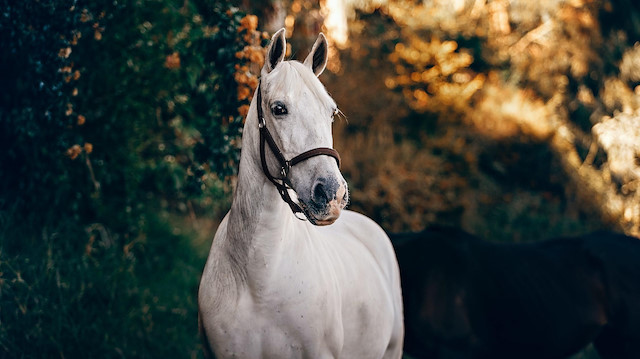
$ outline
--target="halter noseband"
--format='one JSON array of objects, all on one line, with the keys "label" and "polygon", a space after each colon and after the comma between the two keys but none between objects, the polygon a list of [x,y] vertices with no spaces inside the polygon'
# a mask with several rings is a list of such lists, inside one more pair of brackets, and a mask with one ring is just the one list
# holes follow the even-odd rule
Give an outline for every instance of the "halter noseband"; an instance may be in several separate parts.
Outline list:
[{"label": "halter noseband", "polygon": [[[292,189],[289,174],[290,169],[297,164],[310,158],[321,155],[332,156],[340,167],[340,157],[338,152],[331,148],[322,147],[309,150],[302,153],[289,160],[286,159],[275,142],[267,127],[262,108],[261,81],[257,89],[257,99],[258,125],[260,133],[260,155],[263,172],[266,176],[276,187],[281,197],[290,207],[297,218],[304,220],[304,218],[298,217],[298,213],[305,214],[300,205],[294,202],[288,193],[288,189]],[[276,177],[271,174],[267,166],[265,150],[265,141],[269,147],[279,164],[281,177]]]}]

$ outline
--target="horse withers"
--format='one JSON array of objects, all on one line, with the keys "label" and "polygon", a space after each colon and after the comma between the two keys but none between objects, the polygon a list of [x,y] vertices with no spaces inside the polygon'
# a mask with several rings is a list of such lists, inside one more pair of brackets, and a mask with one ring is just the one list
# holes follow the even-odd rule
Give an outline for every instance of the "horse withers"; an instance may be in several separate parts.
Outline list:
[{"label": "horse withers", "polygon": [[286,48],[285,33],[283,28],[274,35],[268,48],[260,81],[244,125],[239,173],[231,208],[217,230],[201,280],[198,299],[200,326],[205,345],[219,358],[401,358],[404,332],[399,272],[393,248],[385,232],[367,217],[344,209],[348,198],[347,185],[339,170],[340,157],[332,147],[331,125],[333,116],[339,112],[335,103],[317,78],[325,68],[328,51],[326,39],[321,33],[304,63],[284,60]]},{"label": "horse withers", "polygon": [[602,359],[640,359],[640,240],[606,231],[577,237],[554,239],[535,243],[517,244],[503,244],[488,242],[457,229],[434,227],[423,232],[391,235],[401,270],[405,323],[405,352],[417,358],[441,359],[445,358],[502,359],[542,359],[565,358],[592,342]]}]

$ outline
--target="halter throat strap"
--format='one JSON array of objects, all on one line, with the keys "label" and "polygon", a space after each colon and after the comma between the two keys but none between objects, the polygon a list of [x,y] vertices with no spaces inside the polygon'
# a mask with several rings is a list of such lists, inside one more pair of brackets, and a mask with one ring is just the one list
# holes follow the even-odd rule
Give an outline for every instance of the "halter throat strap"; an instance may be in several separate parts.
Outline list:
[{"label": "halter throat strap", "polygon": [[[257,101],[258,123],[260,138],[260,156],[262,168],[265,175],[274,185],[277,189],[283,201],[287,203],[298,219],[305,219],[296,215],[299,213],[305,214],[303,210],[298,203],[294,202],[288,193],[288,189],[292,189],[291,183],[289,177],[289,173],[292,167],[301,162],[313,157],[321,155],[332,156],[340,167],[340,156],[338,152],[332,148],[322,147],[312,149],[304,152],[294,157],[290,160],[286,159],[277,145],[266,125],[262,107],[261,82],[259,82],[257,90]],[[268,167],[266,159],[265,143],[267,145],[278,162],[280,167],[279,177],[273,176]]]}]

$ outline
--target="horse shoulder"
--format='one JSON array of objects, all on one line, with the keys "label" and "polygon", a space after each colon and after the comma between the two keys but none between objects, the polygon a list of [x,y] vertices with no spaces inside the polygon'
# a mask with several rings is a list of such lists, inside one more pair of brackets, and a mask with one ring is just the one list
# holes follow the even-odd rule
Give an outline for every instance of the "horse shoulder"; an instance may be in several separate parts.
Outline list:
[{"label": "horse shoulder", "polygon": [[199,324],[204,346],[218,353],[225,353],[223,357],[236,355],[245,356],[255,356],[260,350],[260,342],[243,343],[237,334],[247,330],[243,323],[252,322],[251,313],[251,299],[242,283],[242,279],[228,254],[230,250],[227,235],[228,213],[218,227],[202,275],[198,295],[198,306]]},{"label": "horse shoulder", "polygon": [[234,274],[233,265],[229,258],[225,253],[226,249],[228,215],[223,219],[218,228],[214,237],[201,279],[198,295],[198,304],[201,315],[205,318],[215,315],[215,313],[223,313],[226,309],[222,307],[231,303],[236,303],[235,299],[239,295],[238,290],[238,280]]}]

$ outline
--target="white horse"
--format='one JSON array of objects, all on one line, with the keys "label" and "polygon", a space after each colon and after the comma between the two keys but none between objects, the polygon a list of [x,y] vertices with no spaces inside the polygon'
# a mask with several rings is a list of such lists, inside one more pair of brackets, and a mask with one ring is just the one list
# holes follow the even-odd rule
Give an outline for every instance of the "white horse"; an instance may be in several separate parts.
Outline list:
[{"label": "white horse", "polygon": [[[331,125],[333,116],[338,112],[336,105],[317,78],[325,68],[327,59],[327,41],[321,33],[304,63],[284,60],[286,45],[283,28],[272,37],[261,74],[261,80],[245,123],[238,181],[231,208],[217,230],[201,280],[199,294],[199,318],[206,351],[211,349],[217,358],[401,358],[404,332],[399,272],[396,258],[389,239],[381,228],[367,217],[344,209],[347,202],[347,185],[339,170],[339,157],[332,147]],[[305,215],[306,221],[296,217]]]}]

